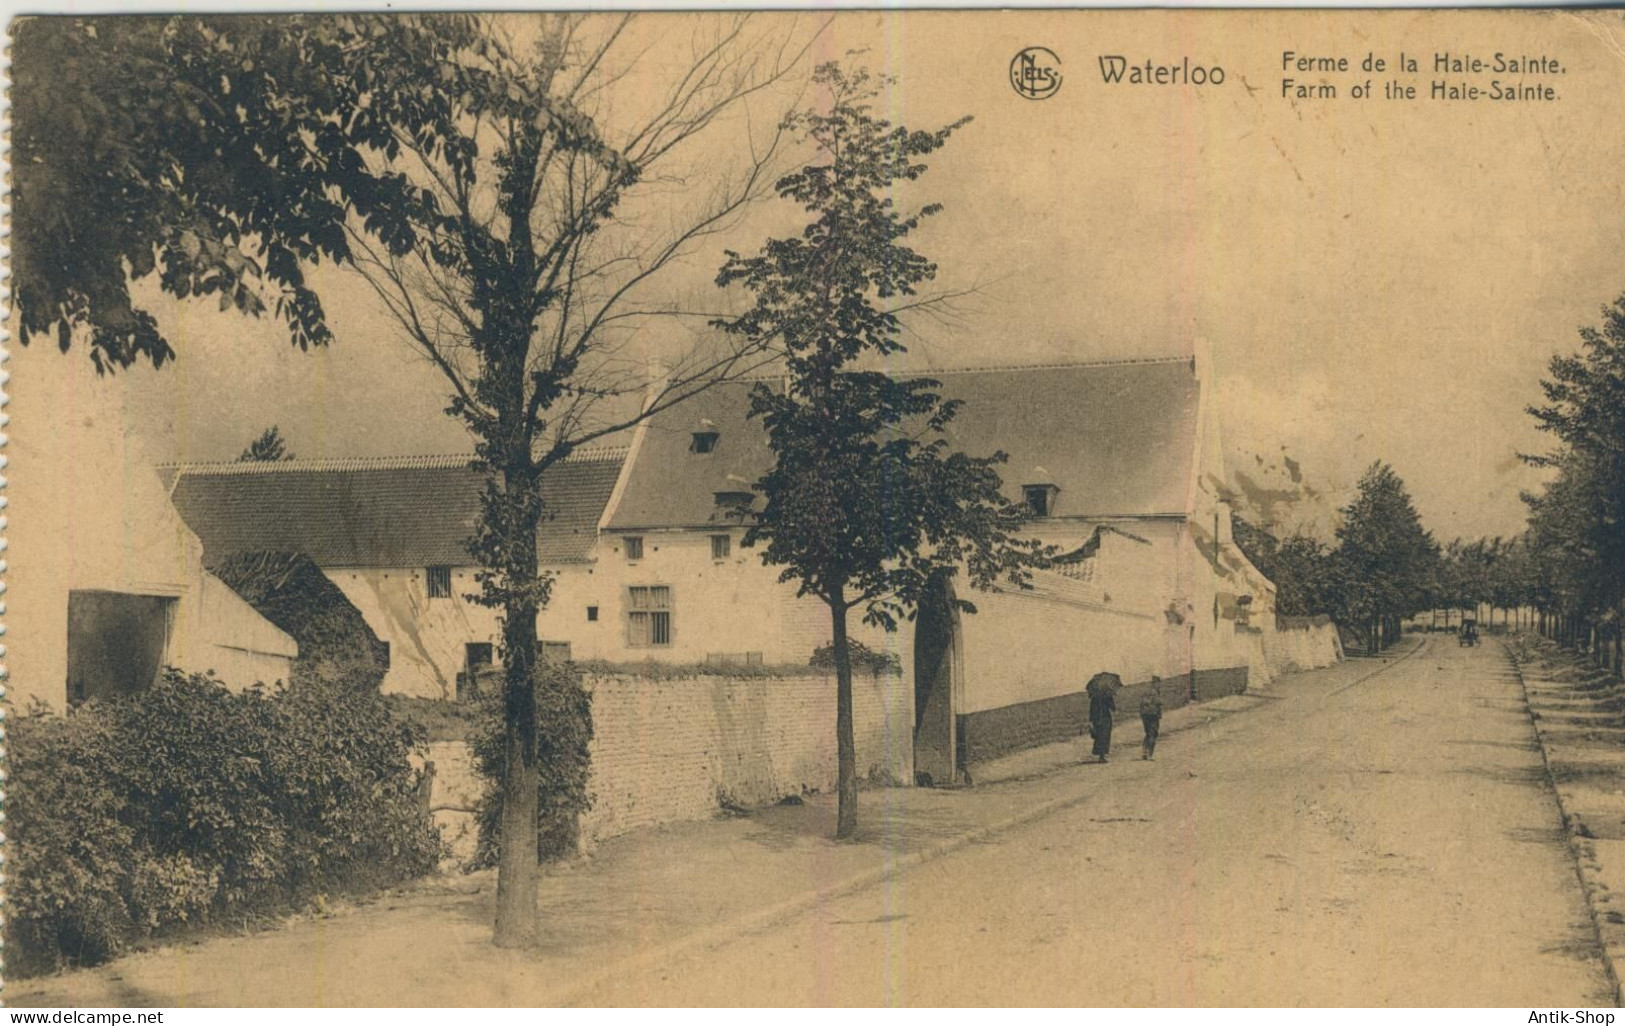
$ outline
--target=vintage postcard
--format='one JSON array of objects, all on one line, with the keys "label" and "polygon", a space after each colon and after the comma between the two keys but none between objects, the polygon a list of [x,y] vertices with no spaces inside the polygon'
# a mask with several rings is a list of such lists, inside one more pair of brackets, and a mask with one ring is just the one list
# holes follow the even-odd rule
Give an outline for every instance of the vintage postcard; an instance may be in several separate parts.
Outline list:
[{"label": "vintage postcard", "polygon": [[1617,11],[889,11],[387,12],[18,17],[11,22],[3,1000],[11,1007],[516,1006],[1511,1006],[1560,1011],[1618,1004],[1625,938],[1625,659],[1625,21]]}]

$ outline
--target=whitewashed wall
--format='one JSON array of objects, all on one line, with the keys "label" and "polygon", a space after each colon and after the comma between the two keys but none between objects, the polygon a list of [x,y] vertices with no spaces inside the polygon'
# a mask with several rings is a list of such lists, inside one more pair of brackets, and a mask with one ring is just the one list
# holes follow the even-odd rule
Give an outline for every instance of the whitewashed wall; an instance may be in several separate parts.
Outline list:
[{"label": "whitewashed wall", "polygon": [[175,602],[164,662],[194,673],[214,669],[233,688],[286,678],[298,646],[203,569],[201,544],[172,506],[146,447],[128,431],[124,415],[124,377],[98,378],[82,351],[66,355],[38,345],[12,358],[23,362],[9,412],[22,423],[48,424],[51,430],[19,431],[9,443],[7,544],[13,556],[6,578],[6,651],[8,699],[20,707],[36,696],[60,710],[66,703],[68,593],[73,589],[98,590],[172,598]]},{"label": "whitewashed wall", "polygon": [[[464,670],[467,643],[491,643],[494,651],[499,638],[498,611],[470,602],[466,596],[477,591],[473,568],[453,568],[451,596],[431,598],[427,594],[426,568],[328,568],[324,572],[356,607],[379,639],[390,644],[390,664],[382,685],[382,691],[426,698],[455,698],[456,675]],[[612,631],[605,619],[614,613],[601,608],[599,623],[588,622],[585,607],[598,601],[591,566],[572,565],[552,569],[555,574],[549,605],[538,618],[538,638],[550,641],[570,641],[573,659],[602,658]]]},{"label": "whitewashed wall", "polygon": [[[831,791],[836,783],[834,678],[812,675],[748,677],[698,674],[673,680],[628,675],[588,676],[584,682],[593,694],[594,737],[589,787],[596,801],[579,823],[585,846],[640,828],[668,822],[711,818],[727,805],[754,807],[770,804],[786,796]],[[860,776],[886,783],[912,780],[912,693],[898,676],[859,673],[854,679],[854,728]],[[436,765],[433,806],[471,807],[483,788],[462,741],[431,745],[429,757]],[[471,816],[458,808],[437,812],[437,820],[463,859],[472,852]]]}]

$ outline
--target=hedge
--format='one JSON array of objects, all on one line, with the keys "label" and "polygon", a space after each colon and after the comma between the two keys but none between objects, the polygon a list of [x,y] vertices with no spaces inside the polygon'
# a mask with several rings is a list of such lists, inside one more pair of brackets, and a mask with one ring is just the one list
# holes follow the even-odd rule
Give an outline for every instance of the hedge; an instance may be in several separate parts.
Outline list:
[{"label": "hedge", "polygon": [[7,812],[10,878],[5,923],[8,972],[25,975],[73,964],[95,964],[189,925],[278,915],[334,894],[352,894],[399,883],[435,869],[443,845],[417,792],[420,776],[407,759],[420,738],[377,695],[313,684],[230,693],[217,679],[169,670],[153,688],[136,695],[81,705],[64,715],[34,709],[16,719],[12,735]]}]

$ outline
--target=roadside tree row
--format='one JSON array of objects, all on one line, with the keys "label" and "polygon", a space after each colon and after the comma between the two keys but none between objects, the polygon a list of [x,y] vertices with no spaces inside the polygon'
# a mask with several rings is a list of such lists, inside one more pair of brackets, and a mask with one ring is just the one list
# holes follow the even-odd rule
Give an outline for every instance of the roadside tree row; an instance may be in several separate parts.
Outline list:
[{"label": "roadside tree row", "polygon": [[1402,479],[1389,464],[1377,460],[1361,476],[1354,497],[1341,509],[1335,547],[1301,534],[1282,539],[1238,519],[1235,537],[1252,562],[1277,585],[1276,610],[1282,616],[1329,615],[1368,651],[1376,653],[1398,638],[1402,621],[1431,606],[1436,593],[1441,561],[1439,546],[1425,528]]},{"label": "roadside tree row", "polygon": [[1526,596],[1539,613],[1539,627],[1545,635],[1590,652],[1595,662],[1618,670],[1621,664],[1621,618],[1625,609],[1625,387],[1625,295],[1603,309],[1601,325],[1582,327],[1580,351],[1552,358],[1542,387],[1546,401],[1527,410],[1556,443],[1549,452],[1523,457],[1528,462],[1554,472],[1542,491],[1523,495],[1530,511],[1525,543],[1531,561]]}]

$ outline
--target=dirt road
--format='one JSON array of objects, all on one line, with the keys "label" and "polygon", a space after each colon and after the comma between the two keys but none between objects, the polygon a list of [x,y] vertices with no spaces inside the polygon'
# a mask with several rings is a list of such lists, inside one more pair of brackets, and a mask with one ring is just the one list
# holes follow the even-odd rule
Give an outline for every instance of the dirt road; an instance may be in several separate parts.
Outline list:
[{"label": "dirt road", "polygon": [[1088,770],[1107,779],[1094,797],[1063,813],[931,863],[817,911],[578,996],[588,1004],[756,1004],[1469,1005],[1555,1007],[1608,1003],[1611,992],[1516,681],[1498,643],[1467,650],[1441,638],[1361,683],[1316,674],[1279,690],[1268,707],[1171,738],[1154,763],[1123,758]]},{"label": "dirt road", "polygon": [[[491,948],[491,874],[433,882],[353,909],[299,919],[275,930],[193,939],[74,973],[8,983],[3,998],[15,1006],[738,1004],[1502,1005],[1549,1008],[1606,1003],[1612,994],[1518,683],[1498,643],[1466,651],[1443,637],[1400,659],[1361,661],[1289,677],[1256,694],[1182,711],[1153,764],[1124,745],[1106,767],[1074,763],[1083,743],[1027,753],[1066,761],[965,790],[887,789],[865,793],[861,844],[835,844],[827,838],[834,811],[827,800],[629,835],[548,874],[542,890],[547,940],[533,951]],[[976,829],[1058,807],[1023,827]],[[812,903],[785,900],[809,890],[847,895]],[[938,844],[948,853],[897,872]],[[843,882],[873,877],[882,883],[855,891]],[[739,922],[771,924],[741,935]]]}]

